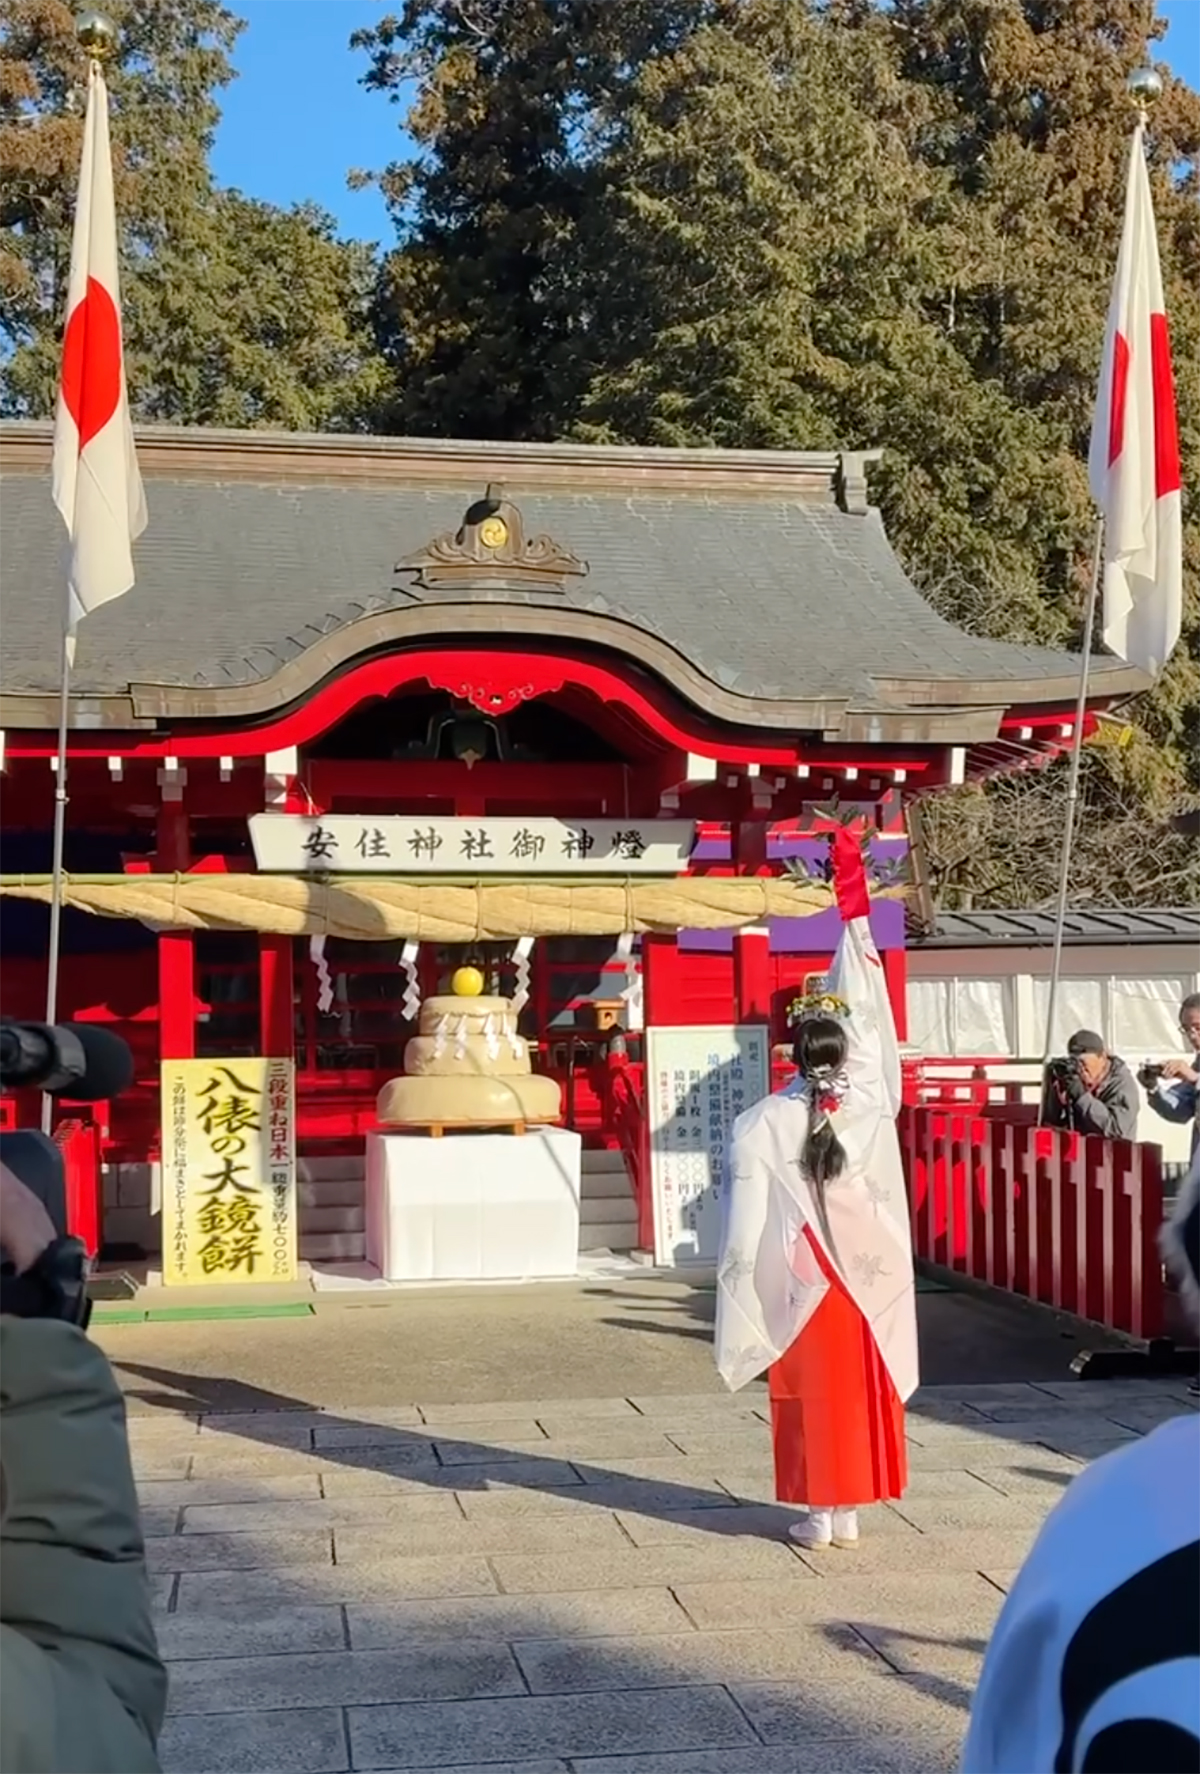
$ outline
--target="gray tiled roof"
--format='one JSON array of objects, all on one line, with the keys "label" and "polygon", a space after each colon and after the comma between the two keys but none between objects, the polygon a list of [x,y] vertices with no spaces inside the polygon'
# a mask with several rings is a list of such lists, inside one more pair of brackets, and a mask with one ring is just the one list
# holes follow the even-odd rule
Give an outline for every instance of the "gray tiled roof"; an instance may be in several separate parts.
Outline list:
[{"label": "gray tiled roof", "polygon": [[[1036,700],[1041,686],[1074,678],[1078,660],[1062,653],[969,637],[938,617],[907,579],[874,512],[854,516],[826,498],[741,487],[659,489],[632,470],[626,482],[580,475],[578,489],[520,481],[507,452],[504,491],[521,509],[528,535],[544,532],[590,565],[560,593],[483,593],[489,601],[583,610],[664,638],[714,684],[760,702],[832,697],[869,711],[909,700],[884,680],[929,680],[931,702],[952,705],[984,681],[1013,687],[1013,700]],[[137,582],[131,593],[90,616],[81,631],[75,679],[77,694],[121,695],[131,683],[225,687],[261,682],[319,638],[368,613],[412,607],[415,594],[393,564],[460,523],[466,506],[484,492],[477,469],[436,464],[415,476],[401,455],[387,474],[330,484],[330,475],[272,477],[269,461],[232,471],[171,469],[169,447],[158,430],[156,469],[146,477],[150,524],[135,550]],[[52,692],[57,686],[56,622],[62,599],[63,527],[50,499],[48,474],[19,468],[0,477],[0,577],[3,599],[0,680],[6,693]],[[1120,662],[1096,660],[1096,694],[1115,682]],[[454,633],[453,611],[445,609],[444,633]]]},{"label": "gray tiled roof", "polygon": [[[1067,912],[1063,938],[1067,944],[1103,944],[1190,943],[1194,954],[1200,954],[1200,908],[1170,908],[1162,909],[1091,909]],[[938,912],[935,929],[929,935],[909,937],[910,945],[922,948],[1037,947],[1053,944],[1056,917],[1050,911]]]}]

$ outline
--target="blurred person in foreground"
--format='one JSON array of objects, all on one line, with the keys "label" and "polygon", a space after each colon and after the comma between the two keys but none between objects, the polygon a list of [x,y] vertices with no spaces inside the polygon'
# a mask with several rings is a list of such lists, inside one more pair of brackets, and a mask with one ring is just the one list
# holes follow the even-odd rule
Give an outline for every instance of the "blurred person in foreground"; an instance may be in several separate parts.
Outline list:
[{"label": "blurred person in foreground", "polygon": [[1149,1107],[1164,1120],[1178,1124],[1192,1123],[1191,1149],[1193,1156],[1200,1147],[1200,992],[1184,998],[1180,1007],[1180,1028],[1191,1051],[1190,1059],[1176,1058],[1162,1064],[1145,1066],[1138,1075],[1146,1090]]},{"label": "blurred person in foreground", "polygon": [[1111,1139],[1135,1140],[1137,1136],[1138,1098],[1133,1076],[1123,1060],[1109,1053],[1100,1034],[1080,1029],[1068,1041],[1066,1059],[1050,1061],[1042,1117],[1044,1125]]},{"label": "blurred person in foreground", "polygon": [[902,1496],[908,1479],[903,1407],[918,1381],[914,1270],[904,1178],[895,1120],[900,1104],[899,1055],[882,966],[870,934],[866,885],[860,848],[847,831],[834,839],[835,883],[844,929],[825,994],[794,1006],[796,1081],[741,1115],[733,1128],[718,1271],[715,1361],[733,1390],[768,1372],[777,1499],[805,1507],[789,1534],[804,1549],[853,1548],[859,1537],[858,1507]]},{"label": "blurred person in foreground", "polygon": [[[5,1166],[0,1165],[0,1244],[19,1281],[21,1314],[0,1312],[0,1774],[159,1774],[156,1743],[165,1707],[167,1680],[157,1652],[122,1399],[108,1362],[79,1327],[84,1280],[80,1247],[58,1237],[41,1200]],[[6,1307],[16,1299],[6,1275]]]},{"label": "blurred person in foreground", "polygon": [[[1194,1160],[1200,1151],[1200,992],[1184,997],[1180,1007],[1180,1029],[1191,1051],[1191,1059],[1172,1059],[1161,1065],[1146,1065],[1139,1073],[1139,1080],[1147,1091],[1147,1101],[1152,1110],[1163,1119],[1174,1124],[1191,1124],[1190,1154]],[[1193,1397],[1200,1396],[1200,1377],[1189,1382],[1188,1392]]]},{"label": "blurred person in foreground", "polygon": [[[1094,1462],[1071,1486],[1049,1517],[1011,1590],[992,1638],[976,1692],[961,1774],[1195,1774],[1200,1764],[1200,1416],[1181,1402],[1181,1413],[1141,1439]],[[1177,1275],[1190,1320],[1200,1329],[1200,1152],[1163,1238],[1164,1257]]]}]

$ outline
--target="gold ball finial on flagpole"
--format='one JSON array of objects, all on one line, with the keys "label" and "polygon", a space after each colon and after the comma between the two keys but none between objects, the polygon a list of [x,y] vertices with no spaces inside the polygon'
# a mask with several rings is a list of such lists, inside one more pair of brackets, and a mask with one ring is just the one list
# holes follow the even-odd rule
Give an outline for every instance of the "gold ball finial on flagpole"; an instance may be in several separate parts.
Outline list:
[{"label": "gold ball finial on flagpole", "polygon": [[1144,114],[1148,106],[1161,96],[1163,88],[1162,78],[1153,67],[1143,66],[1132,71],[1128,76],[1126,82],[1127,89],[1138,108]]},{"label": "gold ball finial on flagpole", "polygon": [[111,19],[98,10],[86,8],[75,15],[75,28],[77,39],[88,56],[93,60],[104,61],[114,54],[117,42],[117,30]]}]

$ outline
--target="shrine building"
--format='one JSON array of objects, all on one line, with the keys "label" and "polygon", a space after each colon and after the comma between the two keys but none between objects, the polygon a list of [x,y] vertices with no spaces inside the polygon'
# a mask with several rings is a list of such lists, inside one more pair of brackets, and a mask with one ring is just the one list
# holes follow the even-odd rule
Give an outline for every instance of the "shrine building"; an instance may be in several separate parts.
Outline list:
[{"label": "shrine building", "polygon": [[[469,959],[518,1000],[537,1068],[563,1083],[565,1120],[598,1157],[584,1183],[584,1245],[628,1250],[645,1230],[645,1031],[757,1025],[782,1042],[787,1001],[827,967],[839,926],[822,869],[831,808],[858,813],[870,828],[875,930],[901,1035],[905,1024],[903,869],[913,797],[1044,763],[1071,743],[1079,667],[1075,655],[969,636],[937,616],[903,572],[868,493],[871,455],[495,444],[146,427],[137,436],[150,524],[135,548],[136,587],[82,623],[70,707],[66,875],[58,1017],[106,1022],[134,1047],[136,1087],[88,1111],[104,1167],[104,1244],[120,1258],[157,1257],[162,1062],[264,1055],[294,1063],[301,1256],[319,1264],[363,1257],[362,1152],[380,1086],[399,1072],[415,1006]],[[44,1016],[65,538],[50,492],[50,425],[0,424],[3,609],[0,715],[4,738],[1,958],[6,1016]],[[1143,674],[1116,659],[1095,659],[1088,719],[1146,687]],[[626,1095],[615,1105],[604,1083],[615,1027],[628,1060]],[[8,1099],[5,1125],[36,1125],[36,1100]]]}]

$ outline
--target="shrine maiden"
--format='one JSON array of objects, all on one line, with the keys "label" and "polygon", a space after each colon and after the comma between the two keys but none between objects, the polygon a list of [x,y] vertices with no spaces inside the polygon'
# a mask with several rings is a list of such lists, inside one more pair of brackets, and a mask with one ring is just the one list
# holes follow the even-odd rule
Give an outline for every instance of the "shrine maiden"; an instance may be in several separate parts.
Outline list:
[{"label": "shrine maiden", "polygon": [[899,1054],[879,956],[870,935],[864,883],[859,892],[838,897],[844,913],[863,910],[846,921],[825,999],[800,1005],[795,1030],[796,1081],[742,1115],[733,1128],[725,1220],[718,1266],[716,1361],[722,1376],[734,1390],[768,1371],[778,1500],[807,1507],[791,1536],[805,1547],[850,1546],[858,1540],[857,1506],[901,1496],[907,1481],[903,1404],[919,1384],[914,1274],[906,1194],[895,1122],[900,1103]]}]

